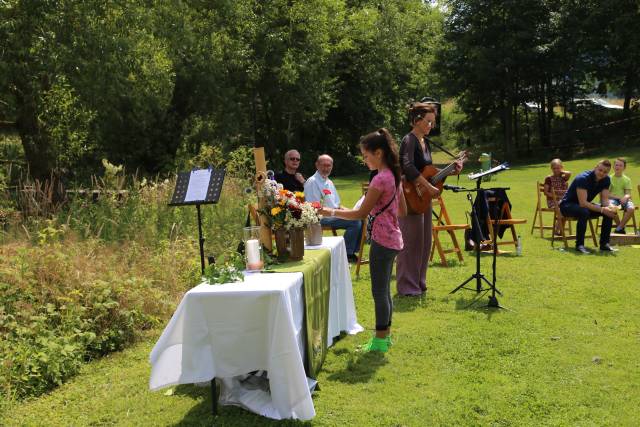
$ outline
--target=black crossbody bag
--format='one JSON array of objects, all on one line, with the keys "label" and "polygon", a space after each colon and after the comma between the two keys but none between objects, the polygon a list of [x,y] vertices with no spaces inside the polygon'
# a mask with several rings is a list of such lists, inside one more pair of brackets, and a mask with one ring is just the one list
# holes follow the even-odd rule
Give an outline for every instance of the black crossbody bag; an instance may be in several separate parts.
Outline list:
[{"label": "black crossbody bag", "polygon": [[366,237],[366,242],[370,244],[371,242],[372,232],[373,226],[375,219],[389,207],[391,203],[395,200],[398,188],[395,189],[394,195],[390,201],[379,211],[374,215],[370,214],[367,216]]}]

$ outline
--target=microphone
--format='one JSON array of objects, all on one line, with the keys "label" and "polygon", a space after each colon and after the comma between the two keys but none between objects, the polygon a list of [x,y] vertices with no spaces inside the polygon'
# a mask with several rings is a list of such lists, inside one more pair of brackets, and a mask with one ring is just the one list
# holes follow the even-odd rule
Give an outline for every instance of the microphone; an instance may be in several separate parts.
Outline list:
[{"label": "microphone", "polygon": [[450,190],[456,192],[465,190],[465,188],[458,186],[444,184],[443,187],[446,190]]}]

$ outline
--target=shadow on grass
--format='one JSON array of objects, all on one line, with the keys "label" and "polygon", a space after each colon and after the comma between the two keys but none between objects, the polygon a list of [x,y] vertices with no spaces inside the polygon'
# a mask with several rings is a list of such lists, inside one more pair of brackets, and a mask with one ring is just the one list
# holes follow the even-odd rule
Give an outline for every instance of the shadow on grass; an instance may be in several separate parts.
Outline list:
[{"label": "shadow on grass", "polygon": [[388,362],[384,354],[377,352],[364,352],[354,354],[347,363],[345,368],[328,376],[328,380],[333,381],[337,381],[348,384],[361,383],[365,383],[369,381],[378,369],[388,363]]},{"label": "shadow on grass", "polygon": [[205,387],[201,387],[193,385],[180,385],[175,388],[174,394],[179,395],[188,396],[199,402],[186,414],[182,420],[174,425],[175,426],[245,426],[249,425],[254,426],[293,426],[297,427],[310,426],[310,423],[296,420],[273,420],[250,412],[240,407],[228,406],[218,406],[218,415],[213,416],[212,409],[211,391],[210,386]]},{"label": "shadow on grass", "polygon": [[558,248],[553,248],[553,250],[561,254],[568,256],[572,256],[576,258],[587,258],[595,256],[598,257],[616,257],[616,252],[605,252],[601,251],[597,248],[593,248],[587,247],[590,252],[589,254],[583,254],[578,252],[573,248],[566,249],[563,247]]},{"label": "shadow on grass", "polygon": [[[468,297],[460,296],[455,301],[455,310],[475,311],[481,313],[485,313],[487,316],[487,320],[491,321],[493,316],[498,313],[503,313],[512,310],[500,303],[502,308],[488,306],[489,301],[490,291],[486,290],[478,294],[474,293]],[[498,294],[495,294],[499,302],[502,297]]]},{"label": "shadow on grass", "polygon": [[393,312],[408,312],[413,311],[419,308],[427,307],[428,303],[426,293],[418,296],[404,296],[396,293],[393,297]]},{"label": "shadow on grass", "polygon": [[464,267],[470,264],[466,260],[460,261],[456,259],[447,259],[447,266],[443,265],[434,255],[434,259],[429,265],[428,269],[448,269],[458,267]]}]

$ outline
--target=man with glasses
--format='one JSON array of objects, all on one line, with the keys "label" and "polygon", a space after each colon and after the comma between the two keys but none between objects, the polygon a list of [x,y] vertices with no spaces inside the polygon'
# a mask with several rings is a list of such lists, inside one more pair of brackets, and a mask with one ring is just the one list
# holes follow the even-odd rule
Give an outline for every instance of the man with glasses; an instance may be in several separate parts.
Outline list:
[{"label": "man with glasses", "polygon": [[304,187],[305,179],[302,174],[298,172],[301,158],[299,152],[293,149],[286,152],[284,158],[285,169],[282,172],[275,174],[275,180],[283,185],[284,189],[291,191],[295,191],[304,192]]},{"label": "man with glasses", "polygon": [[[324,206],[330,209],[334,209],[345,208],[341,205],[341,201],[336,188],[329,176],[332,171],[333,164],[333,160],[328,154],[323,154],[318,157],[315,164],[317,169],[316,173],[307,180],[304,186],[305,196],[305,200],[311,202],[322,200]],[[362,221],[358,220],[347,220],[333,217],[328,217],[322,218],[321,223],[324,226],[330,226],[337,229],[345,229],[344,237],[347,255],[349,262],[356,262],[357,260],[355,253],[358,249],[360,241],[362,229]]]}]

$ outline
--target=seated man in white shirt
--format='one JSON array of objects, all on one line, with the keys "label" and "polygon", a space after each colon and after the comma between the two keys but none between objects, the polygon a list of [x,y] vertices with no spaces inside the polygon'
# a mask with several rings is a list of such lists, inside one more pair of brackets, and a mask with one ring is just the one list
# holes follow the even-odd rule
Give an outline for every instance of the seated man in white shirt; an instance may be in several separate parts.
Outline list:
[{"label": "seated man in white shirt", "polygon": [[[341,208],[340,199],[335,186],[329,178],[333,165],[333,160],[327,153],[319,156],[315,163],[317,171],[314,175],[308,178],[304,185],[305,200],[311,202],[320,201],[324,195],[324,206],[333,209]],[[354,262],[358,259],[355,253],[358,249],[360,241],[362,228],[362,222],[359,220],[346,220],[333,217],[326,217],[321,220],[322,226],[330,226],[339,229],[345,229],[344,239],[348,258],[350,262]],[[329,190],[330,194],[324,194],[323,190]]]}]

